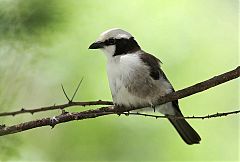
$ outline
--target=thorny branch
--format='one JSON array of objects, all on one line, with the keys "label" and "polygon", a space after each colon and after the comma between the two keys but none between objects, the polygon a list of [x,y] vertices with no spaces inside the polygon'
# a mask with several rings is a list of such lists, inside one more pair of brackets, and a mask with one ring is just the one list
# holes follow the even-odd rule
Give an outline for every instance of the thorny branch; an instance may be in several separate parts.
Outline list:
[{"label": "thorny branch", "polygon": [[[94,118],[106,115],[114,114],[137,115],[153,117],[158,118],[166,118],[166,116],[159,116],[146,114],[134,113],[129,113],[129,111],[138,109],[149,106],[151,105],[141,105],[141,107],[124,107],[112,106],[104,107],[92,110],[90,110],[74,113],[63,113],[60,115],[50,118],[45,118],[27,122],[22,123],[10,126],[0,125],[0,136],[11,134],[39,127],[45,126],[49,126],[53,127],[58,124],[75,120],[80,120]],[[239,65],[236,69],[214,77],[208,80],[199,83],[189,87],[169,94],[160,98],[157,105],[159,105],[182,98],[201,92],[218,85],[237,78],[240,76],[240,69]],[[62,109],[73,106],[97,105],[111,105],[113,102],[103,101],[81,102],[74,102],[72,101],[76,93],[76,90],[71,100],[67,97],[66,92],[65,94],[68,99],[69,103],[61,105],[57,105],[35,109],[27,110],[23,109],[15,112],[10,112],[0,113],[0,116],[14,115],[24,113],[33,113],[42,111],[46,111],[54,109]],[[231,114],[235,114],[240,113],[240,110],[235,111],[222,113],[218,113],[210,115],[205,116],[201,116],[183,117],[190,119],[201,119],[217,117],[226,116]],[[172,117],[177,119],[177,117],[173,116]],[[78,89],[81,83],[80,83],[77,89]]]},{"label": "thorny branch", "polygon": [[54,110],[58,109],[62,110],[69,107],[78,106],[84,106],[101,105],[113,105],[113,102],[109,101],[104,101],[100,100],[96,101],[80,102],[74,102],[73,100],[83,80],[83,78],[82,78],[77,87],[71,99],[71,101],[69,98],[62,84],[61,85],[62,90],[65,96],[68,101],[68,103],[59,105],[54,104],[53,106],[39,107],[41,108],[30,109],[22,108],[21,110],[9,112],[0,113],[0,117],[9,116],[14,116],[19,114],[28,113],[32,114],[33,115],[35,113],[46,111]]},{"label": "thorny branch", "polygon": [[183,119],[208,119],[212,118],[221,117],[225,116],[232,115],[240,113],[240,110],[237,110],[235,111],[226,112],[222,113],[218,113],[202,116],[186,116],[184,117],[180,116],[182,117],[176,116],[171,116],[155,115],[143,113],[135,112],[137,113],[131,112],[123,113],[121,114],[130,115],[144,116],[147,117],[153,117],[157,119],[160,118],[168,118],[181,119],[185,118]]},{"label": "thorny branch", "polygon": [[69,107],[78,106],[84,106],[101,105],[112,105],[114,104],[110,101],[105,101],[100,100],[96,101],[80,102],[72,102],[74,101],[64,104],[57,105],[55,104],[51,106],[42,107],[33,109],[22,108],[22,109],[17,111],[7,112],[0,113],[0,117],[9,116],[14,116],[19,114],[28,113],[32,114],[45,111],[55,110],[59,109],[62,110]]}]

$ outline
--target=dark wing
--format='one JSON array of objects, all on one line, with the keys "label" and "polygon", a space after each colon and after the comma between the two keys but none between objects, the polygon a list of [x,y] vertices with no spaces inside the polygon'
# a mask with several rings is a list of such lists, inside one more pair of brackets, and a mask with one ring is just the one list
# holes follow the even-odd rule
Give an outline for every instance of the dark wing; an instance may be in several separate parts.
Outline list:
[{"label": "dark wing", "polygon": [[[197,132],[191,127],[185,119],[177,119],[179,120],[168,118],[169,120],[175,128],[184,141],[188,144],[195,144],[199,143],[201,139]],[[150,71],[150,76],[155,80],[159,80],[161,77],[168,82],[169,82],[166,76],[160,67],[160,60],[153,56],[147,53],[144,53],[140,55],[141,60],[149,67]],[[183,117],[183,115],[181,112],[178,104],[178,100],[174,100],[176,101],[172,101],[172,105],[175,111],[177,116]],[[172,88],[174,87],[171,87],[173,92],[176,91]]]},{"label": "dark wing", "polygon": [[144,52],[145,53],[140,54],[140,57],[143,62],[150,68],[150,76],[155,80],[159,80],[159,79],[161,75],[164,79],[168,80],[166,76],[163,71],[162,71],[160,67],[160,63],[162,63],[159,59],[152,55]]},{"label": "dark wing", "polygon": [[[169,81],[164,73],[161,69],[160,67],[160,63],[162,63],[159,59],[152,55],[144,52],[145,53],[140,54],[140,57],[143,62],[149,67],[150,71],[150,76],[155,80],[159,80],[161,76],[162,78],[168,82],[169,82]],[[175,107],[175,109],[181,113],[180,108],[179,110],[178,100],[174,100],[176,101],[172,101],[173,107]],[[173,87],[172,86],[172,91],[175,91]]]}]

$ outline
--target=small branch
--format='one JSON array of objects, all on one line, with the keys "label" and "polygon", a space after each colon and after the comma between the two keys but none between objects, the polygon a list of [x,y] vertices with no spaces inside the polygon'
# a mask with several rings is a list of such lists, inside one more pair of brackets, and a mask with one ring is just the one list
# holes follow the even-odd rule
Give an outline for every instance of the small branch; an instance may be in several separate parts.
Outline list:
[{"label": "small branch", "polygon": [[134,113],[130,112],[126,113],[125,112],[121,114],[130,115],[141,116],[150,117],[157,118],[155,119],[162,118],[166,118],[181,119],[207,119],[226,116],[233,115],[235,115],[239,113],[240,113],[240,110],[237,110],[235,111],[226,112],[222,113],[218,113],[202,116],[189,116],[183,117],[182,115],[181,117],[177,116],[168,116],[158,115],[154,115],[143,113],[137,113],[139,112]]},{"label": "small branch", "polygon": [[7,112],[0,113],[0,117],[9,116],[14,116],[19,114],[28,113],[32,114],[45,111],[55,110],[59,109],[62,110],[62,109],[74,106],[83,106],[100,105],[112,105],[114,104],[110,101],[103,101],[99,100],[99,101],[80,102],[72,102],[65,104],[49,106],[43,107],[32,109],[28,109],[22,108],[22,109],[17,111]]},{"label": "small branch", "polygon": [[[58,116],[51,118],[45,118],[37,120],[22,123],[11,126],[9,126],[1,125],[0,130],[0,136],[11,134],[39,127],[46,126],[50,126],[54,127],[56,125],[60,123],[68,122],[74,120],[80,120],[99,117],[101,116],[113,114],[122,114],[122,113],[150,106],[151,105],[141,105],[141,107],[129,107],[127,108],[115,106],[104,107],[93,110],[89,110],[76,113],[64,113]],[[156,105],[159,105],[179,99],[198,93],[226,82],[239,77],[240,73],[240,69],[239,65],[236,69],[220,75],[214,77],[210,79],[194,85],[189,87],[169,94],[160,98],[158,104]],[[61,109],[72,106],[77,106],[73,104],[74,102],[62,105]],[[219,113],[218,115],[214,114],[209,116],[214,117],[223,116],[227,116],[228,114],[229,113]],[[239,109],[238,111],[230,112],[229,114],[238,113],[239,113]],[[208,117],[203,116],[199,119],[206,118],[210,118],[208,115]],[[41,107],[40,109],[34,109],[34,111],[39,110],[36,112],[41,111]],[[110,104],[112,104],[111,101]],[[6,112],[5,115],[6,117]]]},{"label": "small branch", "polygon": [[[82,112],[76,113],[72,113],[62,114],[58,116],[56,116],[52,118],[46,118],[27,122],[11,126],[7,126],[3,125],[0,128],[0,136],[11,134],[24,131],[35,128],[45,126],[50,126],[53,128],[58,124],[67,122],[75,120],[81,120],[94,118],[106,115],[116,114],[119,115],[119,113],[115,112],[115,114],[113,111],[114,107],[112,106],[110,107],[104,107],[94,110],[90,110]],[[203,119],[207,118],[208,119],[217,117],[226,116],[232,114],[236,114],[240,113],[240,110],[236,110],[238,111],[234,111],[225,113],[218,113],[210,115],[204,116],[180,117],[172,116],[172,118],[178,119],[182,118],[191,119]],[[131,115],[137,115],[150,117],[159,118],[168,118],[165,116],[159,116],[146,114],[136,113],[120,113],[120,114]]]},{"label": "small branch", "polygon": [[64,88],[62,84],[61,83],[62,90],[69,103],[71,102],[71,101],[66,93]]},{"label": "small branch", "polygon": [[103,107],[95,110],[91,110],[85,111],[78,113],[69,113],[63,114],[50,118],[45,118],[27,122],[22,123],[11,126],[2,125],[0,128],[0,136],[11,134],[24,131],[35,128],[45,126],[51,126],[52,128],[56,125],[58,124],[67,122],[75,120],[80,120],[94,118],[106,115],[113,114],[115,114],[111,111],[114,110],[110,107]]},{"label": "small branch", "polygon": [[71,103],[72,102],[81,84],[83,80],[83,78],[82,78],[77,87],[71,99]]},{"label": "small branch", "polygon": [[[196,84],[178,91],[171,93],[168,94],[160,98],[157,104],[158,105],[159,105],[172,101],[176,100],[193,95],[194,94],[207,90],[216,86],[224,83],[237,78],[240,76],[240,66],[237,67],[237,68],[233,70],[220,75],[214,77],[210,79]],[[134,110],[137,109],[139,108],[134,108]]]}]

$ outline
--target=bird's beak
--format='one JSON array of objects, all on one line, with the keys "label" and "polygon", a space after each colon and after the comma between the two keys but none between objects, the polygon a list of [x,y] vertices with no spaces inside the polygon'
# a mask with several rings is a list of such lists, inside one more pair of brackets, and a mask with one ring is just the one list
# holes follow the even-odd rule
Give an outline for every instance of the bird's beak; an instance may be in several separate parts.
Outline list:
[{"label": "bird's beak", "polygon": [[99,41],[92,43],[89,47],[89,49],[99,49],[104,47],[104,43],[100,41]]}]

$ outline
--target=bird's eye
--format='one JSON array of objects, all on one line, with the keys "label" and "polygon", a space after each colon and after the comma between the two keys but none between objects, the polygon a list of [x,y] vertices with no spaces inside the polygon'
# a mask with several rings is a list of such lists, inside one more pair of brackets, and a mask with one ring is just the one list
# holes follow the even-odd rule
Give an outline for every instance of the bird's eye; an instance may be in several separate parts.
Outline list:
[{"label": "bird's eye", "polygon": [[108,40],[108,45],[114,45],[115,43],[115,39],[111,38]]}]

